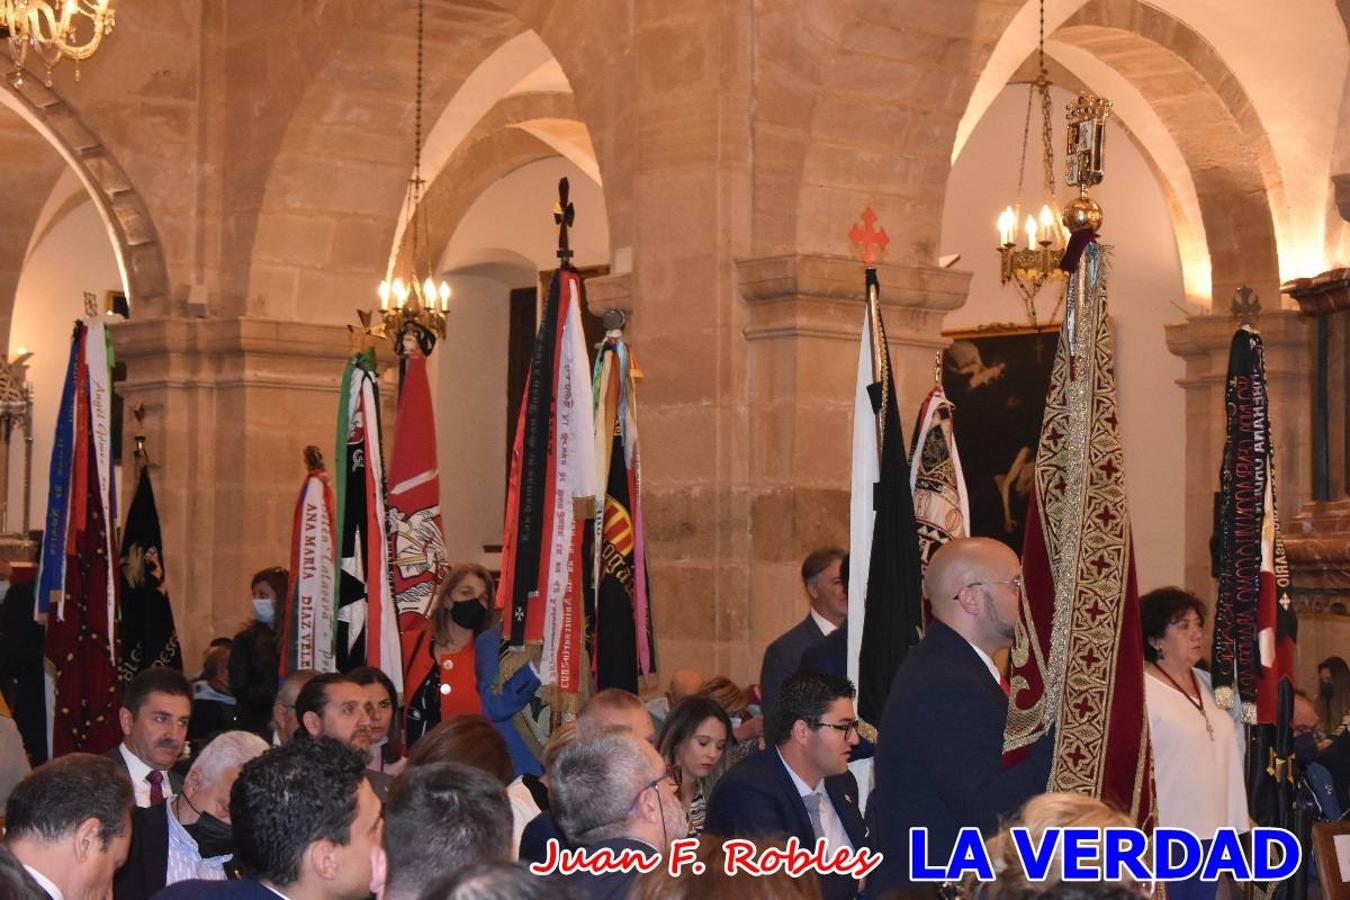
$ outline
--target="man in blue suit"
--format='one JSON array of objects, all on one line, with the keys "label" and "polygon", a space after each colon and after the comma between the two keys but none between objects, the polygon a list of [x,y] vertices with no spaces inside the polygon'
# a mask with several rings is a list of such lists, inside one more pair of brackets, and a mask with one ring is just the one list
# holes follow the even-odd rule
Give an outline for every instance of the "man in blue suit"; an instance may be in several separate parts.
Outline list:
[{"label": "man in blue suit", "polygon": [[804,653],[813,645],[842,625],[847,615],[848,605],[847,589],[840,570],[846,555],[842,548],[826,547],[814,551],[807,556],[801,567],[801,578],[810,602],[809,613],[801,622],[769,644],[764,653],[760,677],[761,707],[765,722],[769,722],[780,687],[786,678],[798,669]]},{"label": "man in blue suit", "polygon": [[[804,847],[814,847],[819,836],[828,840],[828,853],[841,848],[859,850],[869,846],[868,833],[859,808],[857,782],[848,769],[850,753],[859,740],[853,701],[854,689],[848,680],[810,671],[799,671],[785,679],[773,717],[765,722],[766,749],[737,763],[719,780],[709,801],[705,832],[723,837],[796,837]],[[830,875],[822,878],[823,896],[830,899],[854,897],[860,885],[848,875]]]},{"label": "man in blue suit", "polygon": [[1022,588],[1021,568],[1017,555],[1003,543],[981,537],[949,541],[931,560],[925,576],[925,591],[934,616],[922,640],[909,651],[891,686],[880,725],[875,762],[875,785],[868,801],[868,818],[884,860],[867,882],[871,896],[908,885],[910,828],[927,827],[928,863],[946,866],[961,827],[975,826],[987,835],[997,830],[1000,817],[1014,813],[1025,800],[1046,790],[1053,747],[1052,735],[1039,740],[1016,766],[1003,768],[1002,751],[1008,704],[1004,678],[992,660],[996,651],[1012,646]]},{"label": "man in blue suit", "polygon": [[364,776],[366,762],[359,751],[330,737],[293,741],[244,764],[230,794],[230,813],[236,848],[236,860],[246,877],[235,881],[188,880],[173,884],[155,896],[157,900],[277,900],[277,896],[329,900],[360,900],[383,890],[385,870],[380,803]]}]

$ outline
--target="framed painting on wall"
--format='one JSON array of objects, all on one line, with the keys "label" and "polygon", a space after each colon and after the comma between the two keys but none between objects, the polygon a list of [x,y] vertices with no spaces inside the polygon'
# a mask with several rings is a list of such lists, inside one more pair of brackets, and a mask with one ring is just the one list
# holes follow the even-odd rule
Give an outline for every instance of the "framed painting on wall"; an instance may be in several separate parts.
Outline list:
[{"label": "framed painting on wall", "polygon": [[1049,379],[1059,332],[1058,322],[1036,328],[1002,325],[943,333],[953,341],[943,354],[943,387],[954,406],[955,436],[970,501],[972,535],[997,538],[1021,553],[1037,448]]}]

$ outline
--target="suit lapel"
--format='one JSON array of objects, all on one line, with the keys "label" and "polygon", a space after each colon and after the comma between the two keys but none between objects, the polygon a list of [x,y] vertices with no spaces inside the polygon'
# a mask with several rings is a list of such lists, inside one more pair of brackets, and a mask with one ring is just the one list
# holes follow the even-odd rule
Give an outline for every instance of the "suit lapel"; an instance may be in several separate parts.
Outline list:
[{"label": "suit lapel", "polygon": [[814,831],[807,810],[795,783],[780,755],[775,747],[769,747],[763,752],[770,755],[770,759],[781,789],[796,820],[794,832],[804,846],[814,844]]},{"label": "suit lapel", "polygon": [[858,807],[856,785],[856,781],[845,774],[826,779],[826,791],[837,814],[853,846],[857,849],[867,845],[868,841],[867,828]]}]

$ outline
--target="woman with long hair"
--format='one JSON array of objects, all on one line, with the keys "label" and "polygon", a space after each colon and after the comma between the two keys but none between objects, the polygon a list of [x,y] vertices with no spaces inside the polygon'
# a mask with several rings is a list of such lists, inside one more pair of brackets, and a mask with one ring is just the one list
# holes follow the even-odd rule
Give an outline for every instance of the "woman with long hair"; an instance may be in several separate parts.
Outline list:
[{"label": "woman with long hair", "polygon": [[392,681],[386,673],[376,667],[366,666],[352,671],[347,675],[364,689],[371,722],[371,759],[367,767],[373,771],[381,772],[392,776],[401,772],[405,764],[400,721],[402,717],[398,703],[397,692]]},{"label": "woman with long hair", "polygon": [[474,563],[459,563],[451,568],[437,590],[427,628],[415,636],[407,653],[405,733],[409,749],[438,723],[457,715],[480,715],[490,721],[507,743],[515,774],[541,774],[540,765],[511,721],[530,701],[541,684],[532,665],[523,665],[503,679],[499,665],[503,634],[494,601],[494,583],[488,570]]},{"label": "woman with long hair", "polygon": [[697,835],[703,830],[708,796],[716,774],[720,773],[724,755],[732,733],[732,724],[722,705],[707,697],[695,695],[679,702],[667,716],[657,740],[657,748],[667,763],[679,767],[681,774],[680,795],[689,813],[690,836]]},{"label": "woman with long hair", "polygon": [[243,628],[232,640],[228,665],[230,690],[236,701],[234,728],[252,732],[266,739],[271,739],[272,711],[277,693],[282,636],[285,632],[286,605],[289,577],[287,570],[280,567],[273,567],[256,572],[251,580],[250,615]]}]

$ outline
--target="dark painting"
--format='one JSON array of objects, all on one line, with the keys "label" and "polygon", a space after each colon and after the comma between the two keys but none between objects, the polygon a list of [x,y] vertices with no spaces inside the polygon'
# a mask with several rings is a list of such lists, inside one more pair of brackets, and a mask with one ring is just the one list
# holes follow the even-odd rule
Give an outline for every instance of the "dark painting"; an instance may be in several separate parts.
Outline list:
[{"label": "dark painting", "polygon": [[953,342],[943,356],[943,386],[954,407],[955,437],[969,496],[972,535],[999,538],[1021,554],[1028,501],[1032,490],[1035,456],[1059,327],[1055,324],[1038,330],[1005,328],[947,333]]}]

